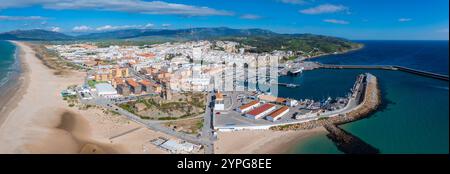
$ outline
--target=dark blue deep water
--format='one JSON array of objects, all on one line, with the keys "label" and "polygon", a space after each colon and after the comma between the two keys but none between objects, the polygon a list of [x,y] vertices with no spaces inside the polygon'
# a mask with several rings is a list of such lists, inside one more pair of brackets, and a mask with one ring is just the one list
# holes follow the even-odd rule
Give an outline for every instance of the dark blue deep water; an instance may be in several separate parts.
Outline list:
[{"label": "dark blue deep water", "polygon": [[448,75],[449,69],[449,46],[448,41],[356,41],[364,44],[366,46],[359,50],[342,55],[334,55],[326,56],[313,60],[324,63],[331,64],[365,65],[398,65],[416,69],[428,71]]},{"label": "dark blue deep water", "polygon": [[[357,75],[365,72],[369,72],[377,76],[382,94],[382,105],[379,110],[366,119],[347,124],[341,127],[379,149],[383,153],[395,154],[400,153],[448,153],[449,145],[449,82],[428,78],[397,71],[369,70],[322,70],[305,71],[300,77],[280,77],[280,81],[300,84],[299,88],[288,88],[280,87],[279,95],[285,97],[322,99],[329,96],[333,97],[345,95],[353,84]],[[444,74],[448,74],[448,64],[449,60],[448,49],[448,41],[362,41],[366,45],[363,49],[345,54],[325,56],[314,60],[324,63],[333,64],[374,65],[397,65]],[[325,134],[320,134],[298,143],[290,152],[295,153],[340,153],[331,140],[327,138]]]}]

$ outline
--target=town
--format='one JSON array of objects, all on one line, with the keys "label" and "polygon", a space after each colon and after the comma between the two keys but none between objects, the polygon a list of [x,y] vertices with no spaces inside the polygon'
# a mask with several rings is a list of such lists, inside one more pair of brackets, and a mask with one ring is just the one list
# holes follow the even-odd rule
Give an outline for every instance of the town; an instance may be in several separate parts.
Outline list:
[{"label": "town", "polygon": [[48,50],[57,54],[59,58],[69,62],[86,71],[85,83],[73,86],[61,92],[63,97],[78,97],[82,104],[100,106],[127,117],[132,120],[145,125],[151,129],[163,132],[179,138],[180,140],[170,140],[163,137],[151,140],[151,144],[173,153],[199,153],[202,148],[198,145],[203,145],[205,153],[213,153],[213,143],[217,138],[217,131],[226,131],[268,129],[274,126],[307,122],[313,120],[324,119],[328,117],[341,116],[361,103],[361,94],[363,90],[366,76],[362,75],[358,77],[354,86],[345,97],[333,98],[326,98],[320,101],[305,99],[279,98],[276,93],[278,86],[296,88],[295,84],[278,83],[277,79],[279,75],[296,75],[304,69],[315,65],[307,62],[303,63],[304,57],[299,56],[302,66],[298,68],[290,68],[293,66],[298,67],[298,60],[294,61],[283,62],[282,60],[296,53],[285,51],[275,51],[271,53],[253,53],[245,50],[251,47],[232,42],[226,41],[193,41],[139,46],[116,46],[100,47],[90,43],[85,43],[61,45],[45,45]]}]

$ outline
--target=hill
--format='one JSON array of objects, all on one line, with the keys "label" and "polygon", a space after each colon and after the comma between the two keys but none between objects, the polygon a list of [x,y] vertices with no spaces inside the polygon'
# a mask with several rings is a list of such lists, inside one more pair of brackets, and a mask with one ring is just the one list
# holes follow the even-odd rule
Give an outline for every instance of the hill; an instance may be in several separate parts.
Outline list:
[{"label": "hill", "polygon": [[62,40],[71,40],[76,39],[72,36],[70,36],[57,32],[50,31],[37,29],[32,29],[34,30],[18,30],[2,33],[0,33],[0,40],[38,40],[43,41]]},{"label": "hill", "polygon": [[93,33],[77,36],[71,36],[56,32],[34,29],[36,30],[18,30],[4,33],[0,33],[0,40],[29,40],[52,41],[72,41],[79,40],[102,41],[108,41],[108,43],[120,43],[124,41],[129,44],[135,42],[140,44],[196,40],[225,40],[238,42],[244,45],[256,47],[249,51],[260,52],[270,52],[274,50],[278,50],[301,51],[313,56],[316,55],[347,51],[361,47],[361,45],[342,38],[327,36],[308,34],[280,34],[268,30],[258,29],[234,29],[223,27],[215,28],[203,28],[181,29],[135,29],[121,30],[97,33]]}]

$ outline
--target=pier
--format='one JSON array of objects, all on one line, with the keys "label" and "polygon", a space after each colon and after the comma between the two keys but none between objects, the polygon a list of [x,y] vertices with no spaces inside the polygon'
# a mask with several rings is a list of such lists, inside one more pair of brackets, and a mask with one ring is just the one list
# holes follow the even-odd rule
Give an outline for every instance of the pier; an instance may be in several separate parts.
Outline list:
[{"label": "pier", "polygon": [[[340,65],[324,64],[317,62],[308,62],[308,64],[304,63],[305,64],[301,64],[301,68],[305,70],[320,69],[318,68],[327,69],[370,69],[389,70],[400,71],[413,74],[431,78],[447,81],[449,81],[449,77],[450,76],[421,70],[400,66],[394,65]],[[303,67],[305,65],[308,67]],[[294,67],[297,68],[299,67]]]},{"label": "pier", "polygon": [[394,69],[397,70],[405,72],[414,74],[428,77],[442,80],[449,81],[449,76],[444,75],[430,72],[418,70],[410,68],[399,66],[393,66]]},{"label": "pier", "polygon": [[333,65],[323,64],[319,64],[318,68],[329,69],[374,69],[391,70],[396,70],[393,66],[381,65]]},{"label": "pier", "polygon": [[283,86],[293,88],[300,86],[300,85],[289,83],[274,83],[274,84]]},{"label": "pier", "polygon": [[289,130],[296,130],[309,129],[322,126],[326,124],[330,124],[339,125],[359,120],[370,116],[370,113],[376,110],[381,102],[381,98],[380,93],[378,86],[377,78],[371,74],[366,73],[366,74],[359,76],[358,77],[353,89],[355,95],[352,96],[352,102],[349,102],[349,105],[343,110],[334,114],[323,119],[318,119],[320,116],[316,117],[317,119],[311,120],[306,122],[294,123],[290,123],[280,124],[276,126],[271,127],[272,130],[278,130],[282,131]]},{"label": "pier", "polygon": [[329,138],[334,142],[339,150],[347,154],[376,154],[380,153],[378,149],[365,142],[359,138],[344,130],[333,124],[325,124],[324,127],[329,133],[327,136]]},{"label": "pier", "polygon": [[358,77],[352,90],[356,94],[351,97],[357,99],[357,106],[348,109],[334,116],[300,123],[271,127],[271,130],[280,130],[278,131],[294,130],[309,129],[322,126],[329,132],[328,137],[335,143],[339,150],[345,153],[356,154],[374,154],[379,153],[379,150],[355,136],[339,128],[338,125],[340,125],[355,121],[369,117],[372,112],[376,110],[381,102],[380,92],[378,86],[377,78],[371,74],[368,73],[358,76]]}]

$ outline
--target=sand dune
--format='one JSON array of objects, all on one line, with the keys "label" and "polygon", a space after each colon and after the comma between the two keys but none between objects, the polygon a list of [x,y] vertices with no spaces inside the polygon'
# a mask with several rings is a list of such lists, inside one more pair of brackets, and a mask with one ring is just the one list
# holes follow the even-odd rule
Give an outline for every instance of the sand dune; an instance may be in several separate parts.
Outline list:
[{"label": "sand dune", "polygon": [[4,119],[0,124],[0,153],[167,153],[153,146],[146,146],[146,151],[143,150],[144,145],[152,138],[165,135],[146,129],[142,129],[131,134],[110,140],[109,137],[139,126],[135,123],[131,122],[120,116],[105,115],[100,109],[80,110],[74,108],[68,107],[67,103],[61,98],[60,91],[71,85],[83,83],[84,72],[72,72],[69,74],[59,75],[47,67],[35,56],[35,52],[26,44],[21,42],[14,42],[20,49],[20,58],[24,72],[20,78],[22,82],[18,88],[19,88],[12,98],[6,105],[6,109],[0,115]]},{"label": "sand dune", "polygon": [[[20,58],[24,72],[20,78],[21,83],[11,100],[7,102],[6,109],[0,115],[2,122],[0,122],[0,153],[168,153],[150,144],[149,140],[162,136],[168,138],[172,137],[159,132],[155,132],[148,129],[141,129],[122,135],[123,133],[136,128],[142,126],[129,120],[122,116],[105,114],[99,109],[80,110],[68,106],[66,102],[60,97],[60,91],[71,85],[82,84],[85,73],[78,72],[57,73],[43,64],[40,59],[36,58],[34,51],[24,43],[14,42],[21,49]],[[247,131],[219,133],[219,140],[215,144],[215,153],[283,153],[292,145],[304,138],[324,130],[319,128],[314,130],[281,132],[273,131]]]}]

